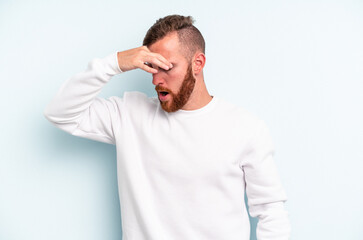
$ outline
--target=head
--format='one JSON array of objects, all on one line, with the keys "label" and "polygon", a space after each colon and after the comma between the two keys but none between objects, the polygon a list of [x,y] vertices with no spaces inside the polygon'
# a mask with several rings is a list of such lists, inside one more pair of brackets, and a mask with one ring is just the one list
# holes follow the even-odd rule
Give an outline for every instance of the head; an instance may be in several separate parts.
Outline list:
[{"label": "head", "polygon": [[164,91],[168,93],[165,97],[159,93],[159,100],[163,109],[168,112],[174,112],[181,109],[193,100],[196,100],[200,86],[204,83],[202,70],[205,63],[205,44],[204,39],[199,30],[193,24],[194,20],[190,16],[186,17],[178,15],[171,15],[160,19],[149,29],[143,41],[143,45],[148,47],[152,51],[160,54],[173,64],[173,68],[167,71],[163,69],[159,68],[157,73],[153,74],[153,81],[156,91]]}]

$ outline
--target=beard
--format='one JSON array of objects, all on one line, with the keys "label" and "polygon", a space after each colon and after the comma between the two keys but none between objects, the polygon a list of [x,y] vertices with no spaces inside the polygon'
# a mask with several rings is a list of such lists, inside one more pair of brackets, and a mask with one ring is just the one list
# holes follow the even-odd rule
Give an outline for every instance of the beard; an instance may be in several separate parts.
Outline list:
[{"label": "beard", "polygon": [[155,88],[156,91],[160,90],[163,91],[163,90],[168,91],[171,96],[170,100],[166,101],[162,101],[159,99],[162,109],[167,112],[174,112],[182,108],[188,101],[194,89],[195,84],[196,80],[194,76],[193,77],[192,66],[193,65],[189,64],[188,67],[187,71],[181,86],[180,87],[178,93],[175,93],[170,90],[166,88],[164,88],[158,85]]}]

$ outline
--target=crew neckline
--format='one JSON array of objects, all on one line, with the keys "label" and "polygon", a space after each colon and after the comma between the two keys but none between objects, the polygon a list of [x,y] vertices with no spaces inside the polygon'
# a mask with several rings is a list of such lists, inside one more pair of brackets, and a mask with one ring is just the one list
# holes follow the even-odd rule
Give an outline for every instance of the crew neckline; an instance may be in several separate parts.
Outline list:
[{"label": "crew neckline", "polygon": [[218,98],[215,96],[211,95],[212,99],[204,106],[198,109],[192,110],[187,110],[179,109],[178,111],[174,112],[166,113],[170,116],[193,116],[205,113],[211,110],[215,106],[218,101]]}]

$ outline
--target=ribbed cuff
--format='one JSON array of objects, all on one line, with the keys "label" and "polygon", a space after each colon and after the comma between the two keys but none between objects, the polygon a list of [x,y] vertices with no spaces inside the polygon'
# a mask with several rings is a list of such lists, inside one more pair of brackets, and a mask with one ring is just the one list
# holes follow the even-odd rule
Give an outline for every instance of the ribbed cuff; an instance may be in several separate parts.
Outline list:
[{"label": "ribbed cuff", "polygon": [[106,73],[113,76],[114,75],[119,74],[123,72],[120,68],[118,63],[117,52],[115,52],[113,53],[108,55],[101,60],[104,62],[104,65]]}]

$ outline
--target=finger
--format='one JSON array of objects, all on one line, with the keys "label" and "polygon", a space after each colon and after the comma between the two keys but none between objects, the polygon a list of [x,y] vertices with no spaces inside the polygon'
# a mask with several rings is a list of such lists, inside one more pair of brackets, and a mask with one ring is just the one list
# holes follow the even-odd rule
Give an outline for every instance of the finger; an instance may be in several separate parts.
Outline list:
[{"label": "finger", "polygon": [[172,68],[172,64],[163,56],[160,54],[152,52],[150,52],[152,57],[155,59],[156,59],[162,63],[162,64],[166,64],[163,66],[166,66],[161,68],[164,68],[164,70],[167,65],[169,67],[167,68]]},{"label": "finger", "polygon": [[170,63],[168,62],[166,63],[161,60],[163,59],[159,59],[157,55],[156,57],[151,57],[149,60],[150,64],[151,62],[153,66],[156,67],[162,68],[166,70],[169,70],[170,68]]},{"label": "finger", "polygon": [[146,63],[142,64],[140,67],[140,68],[145,71],[153,74],[158,72],[157,69],[150,67],[149,63],[144,64]]},{"label": "finger", "polygon": [[145,60],[150,63],[150,64],[147,64],[151,67],[153,67],[151,64],[153,64],[156,69],[156,65],[159,68],[164,68],[162,69],[168,70],[174,66],[165,58],[165,57],[158,53],[152,52],[146,47],[144,47],[145,52],[146,50],[146,54],[144,57]]},{"label": "finger", "polygon": [[152,56],[152,57],[157,59],[164,64],[166,65],[162,66],[159,63],[158,66],[164,68],[165,70],[167,65],[168,68],[172,68],[173,66],[165,57],[158,53],[152,52],[150,50],[147,46],[143,46],[145,51],[149,54],[148,55]]},{"label": "finger", "polygon": [[159,54],[157,54],[158,58],[157,59],[166,65],[170,68],[174,67],[173,66],[166,58]]}]

